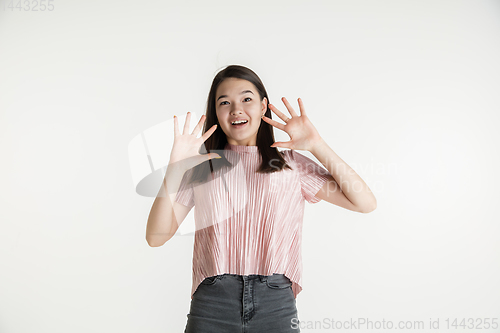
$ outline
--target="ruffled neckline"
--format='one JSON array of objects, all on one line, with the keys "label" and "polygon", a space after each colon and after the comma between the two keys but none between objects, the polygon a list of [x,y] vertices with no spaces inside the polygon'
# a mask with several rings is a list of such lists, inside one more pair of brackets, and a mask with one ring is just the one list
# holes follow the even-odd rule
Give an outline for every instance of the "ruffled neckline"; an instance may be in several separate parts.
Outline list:
[{"label": "ruffled neckline", "polygon": [[225,149],[226,149],[239,152],[254,153],[259,153],[258,146],[250,146],[238,145],[234,145],[227,143],[226,144]]}]

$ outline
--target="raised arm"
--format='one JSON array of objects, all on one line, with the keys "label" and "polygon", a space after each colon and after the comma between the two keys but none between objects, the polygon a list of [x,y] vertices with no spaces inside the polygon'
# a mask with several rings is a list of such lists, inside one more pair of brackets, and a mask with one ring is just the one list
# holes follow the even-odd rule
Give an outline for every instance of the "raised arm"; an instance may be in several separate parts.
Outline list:
[{"label": "raised arm", "polygon": [[218,154],[212,153],[202,155],[198,153],[201,146],[215,130],[217,125],[213,126],[203,134],[200,138],[195,138],[201,129],[206,117],[203,115],[191,134],[188,134],[191,113],[188,111],[183,132],[181,135],[178,128],[178,121],[176,116],[174,116],[174,141],[169,163],[165,176],[157,196],[153,204],[148,218],[146,230],[146,240],[151,247],[156,247],[161,246],[173,236],[189,211],[189,208],[174,201],[180,186],[184,173],[195,166],[213,158],[220,158]]}]

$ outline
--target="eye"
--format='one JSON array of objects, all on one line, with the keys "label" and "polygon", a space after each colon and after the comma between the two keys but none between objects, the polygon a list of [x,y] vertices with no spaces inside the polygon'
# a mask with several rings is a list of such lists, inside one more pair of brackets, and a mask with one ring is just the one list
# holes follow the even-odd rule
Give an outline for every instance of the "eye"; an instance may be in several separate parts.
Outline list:
[{"label": "eye", "polygon": [[[248,99],[251,101],[252,99],[250,97],[246,97],[244,100],[244,101]],[[223,105],[223,103],[227,103],[227,101],[224,101],[222,102],[218,105]]]}]

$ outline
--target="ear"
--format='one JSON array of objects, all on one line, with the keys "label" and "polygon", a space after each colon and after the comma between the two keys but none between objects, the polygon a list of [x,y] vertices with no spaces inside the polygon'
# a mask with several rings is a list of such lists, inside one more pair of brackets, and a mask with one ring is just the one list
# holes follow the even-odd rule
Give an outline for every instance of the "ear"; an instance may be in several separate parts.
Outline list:
[{"label": "ear", "polygon": [[267,98],[265,96],[262,101],[262,115],[264,115],[267,110],[268,106],[267,104],[268,104]]}]

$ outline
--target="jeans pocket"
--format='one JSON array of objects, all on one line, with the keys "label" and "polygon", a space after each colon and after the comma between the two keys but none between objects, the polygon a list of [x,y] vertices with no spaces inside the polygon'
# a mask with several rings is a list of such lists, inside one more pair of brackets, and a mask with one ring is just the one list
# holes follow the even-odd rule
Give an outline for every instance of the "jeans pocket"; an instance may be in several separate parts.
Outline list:
[{"label": "jeans pocket", "polygon": [[266,280],[266,284],[269,288],[274,289],[284,289],[288,288],[292,286],[292,282],[283,274],[275,274],[271,276],[267,276]]},{"label": "jeans pocket", "polygon": [[212,285],[214,284],[220,279],[221,275],[217,275],[209,277],[208,277],[204,279],[201,283],[201,284],[206,285]]}]

